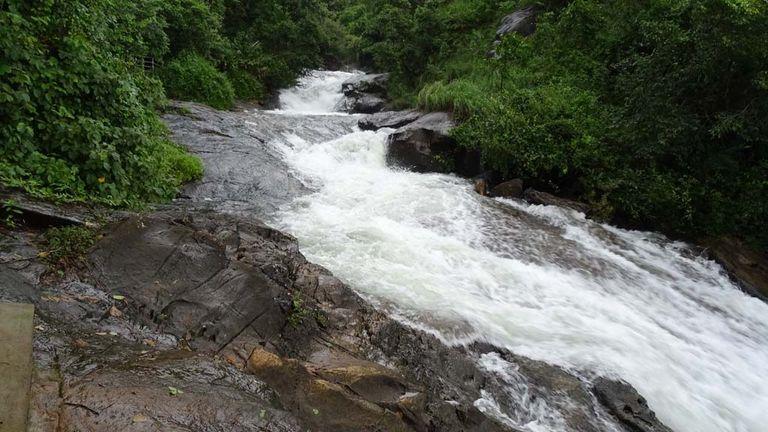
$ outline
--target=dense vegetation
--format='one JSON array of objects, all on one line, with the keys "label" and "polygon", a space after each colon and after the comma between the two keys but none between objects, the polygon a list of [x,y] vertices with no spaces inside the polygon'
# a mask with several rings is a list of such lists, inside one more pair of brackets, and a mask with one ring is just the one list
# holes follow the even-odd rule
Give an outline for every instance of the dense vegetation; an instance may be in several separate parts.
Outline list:
[{"label": "dense vegetation", "polygon": [[761,0],[579,0],[539,2],[538,31],[528,38],[513,33],[504,37],[494,57],[487,57],[498,21],[503,15],[535,1],[455,0],[451,1],[363,0],[349,3],[341,18],[353,35],[361,64],[394,72],[394,96],[404,104],[418,104],[427,109],[451,109],[462,122],[455,135],[461,144],[481,150],[486,165],[510,177],[518,175],[555,191],[589,200],[603,216],[686,236],[737,234],[768,246],[768,231],[762,228],[768,220],[768,13],[768,2]]},{"label": "dense vegetation", "polygon": [[[737,234],[767,246],[768,191],[768,2],[761,0],[507,0],[39,0],[0,0],[0,178],[5,186],[22,188],[35,195],[70,200],[94,200],[118,206],[170,198],[181,183],[201,175],[201,164],[170,141],[158,116],[167,96],[228,108],[238,99],[259,100],[292,81],[307,68],[336,65],[347,59],[370,69],[392,72],[391,96],[399,104],[451,110],[461,122],[454,135],[462,145],[480,150],[487,166],[508,177],[523,177],[531,183],[592,202],[602,216],[687,236]],[[488,57],[500,17],[532,3],[538,7],[538,30],[530,37],[508,34]]]},{"label": "dense vegetation", "polygon": [[131,205],[173,197],[180,184],[201,175],[202,167],[199,161],[168,140],[167,132],[156,114],[168,96],[207,103],[218,108],[230,108],[235,99],[261,99],[272,88],[289,84],[305,68],[320,66],[325,61],[339,55],[343,34],[321,0],[0,0],[0,179],[5,186],[21,188],[34,195],[63,200],[89,200],[115,205]]}]

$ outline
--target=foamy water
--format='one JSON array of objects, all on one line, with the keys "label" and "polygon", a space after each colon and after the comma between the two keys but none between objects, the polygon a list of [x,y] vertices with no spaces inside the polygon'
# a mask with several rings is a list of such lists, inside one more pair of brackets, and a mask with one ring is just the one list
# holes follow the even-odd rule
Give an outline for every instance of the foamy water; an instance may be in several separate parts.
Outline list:
[{"label": "foamy water", "polygon": [[[289,127],[272,143],[315,193],[299,198],[273,221],[299,238],[302,251],[312,260],[330,269],[370,300],[413,325],[436,332],[445,340],[454,344],[483,339],[526,356],[589,374],[622,378],[635,386],[665,423],[679,432],[768,431],[768,305],[739,291],[714,263],[696,256],[684,245],[652,233],[628,231],[598,224],[573,211],[510,200],[492,200],[476,195],[467,180],[447,175],[414,173],[387,168],[385,161],[386,130],[372,132],[347,129],[329,139],[335,116],[327,116],[315,129]],[[337,72],[315,72],[296,87],[281,93],[282,110],[267,114],[275,117],[330,113],[339,99],[340,84],[352,74]],[[517,386],[513,370],[507,372],[511,389],[523,405],[530,402],[529,413],[495,413],[501,420],[530,431],[567,430],[563,421],[536,402],[527,401],[524,386]],[[485,356],[482,363],[489,368],[502,368],[501,359]],[[477,402],[478,407],[493,413],[493,399],[487,397]]]}]

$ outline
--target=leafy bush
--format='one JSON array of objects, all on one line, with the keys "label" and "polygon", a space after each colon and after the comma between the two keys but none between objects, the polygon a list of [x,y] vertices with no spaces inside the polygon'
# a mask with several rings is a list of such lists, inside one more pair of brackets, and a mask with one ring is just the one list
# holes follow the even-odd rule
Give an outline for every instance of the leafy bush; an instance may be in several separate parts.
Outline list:
[{"label": "leafy bush", "polygon": [[83,264],[85,260],[85,254],[92,247],[96,240],[96,234],[88,228],[76,226],[49,228],[45,233],[45,250],[40,254],[49,264],[62,270],[68,268],[77,267]]},{"label": "leafy bush", "polygon": [[66,200],[94,200],[113,205],[123,205],[172,198],[181,180],[200,174],[189,168],[200,163],[167,142],[167,132],[154,110],[164,98],[160,83],[134,67],[125,44],[129,44],[142,53],[157,49],[162,51],[162,38],[142,45],[134,42],[141,36],[129,28],[113,28],[109,22],[133,23],[140,19],[129,14],[146,10],[129,2],[51,1],[31,2],[13,0],[5,2],[0,10],[0,50],[2,54],[0,65],[0,178],[5,186],[22,188],[36,196]]},{"label": "leafy bush", "polygon": [[249,73],[243,70],[235,70],[227,72],[227,76],[232,85],[234,92],[236,98],[242,100],[262,100],[266,95],[266,91],[263,84],[255,77]]},{"label": "leafy bush", "polygon": [[234,89],[225,75],[219,71],[205,59],[196,53],[186,53],[172,61],[164,68],[161,74],[166,91],[170,97],[204,103],[216,108],[223,109],[231,108],[234,103]]}]

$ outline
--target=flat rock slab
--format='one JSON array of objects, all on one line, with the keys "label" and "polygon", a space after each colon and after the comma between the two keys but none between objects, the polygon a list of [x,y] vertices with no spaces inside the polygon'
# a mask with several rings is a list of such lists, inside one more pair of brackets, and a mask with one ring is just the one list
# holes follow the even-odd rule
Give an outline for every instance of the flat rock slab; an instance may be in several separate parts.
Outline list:
[{"label": "flat rock slab", "polygon": [[0,376],[2,380],[0,387],[0,432],[26,432],[31,372],[34,307],[30,304],[0,303]]}]

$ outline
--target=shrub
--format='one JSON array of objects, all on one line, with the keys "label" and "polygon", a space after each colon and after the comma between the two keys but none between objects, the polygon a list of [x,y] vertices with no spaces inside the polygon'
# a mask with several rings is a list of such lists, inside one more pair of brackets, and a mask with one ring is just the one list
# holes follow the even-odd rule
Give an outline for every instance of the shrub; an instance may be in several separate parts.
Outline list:
[{"label": "shrub", "polygon": [[246,71],[240,70],[236,70],[232,71],[228,71],[227,76],[232,85],[234,92],[236,98],[240,100],[262,100],[266,95],[266,91],[264,85],[255,77]]},{"label": "shrub", "polygon": [[[52,1],[32,2],[13,0],[0,10],[0,53],[0,179],[5,186],[22,188],[34,196],[64,200],[91,200],[113,205],[127,205],[172,198],[179,183],[175,179],[188,177],[188,173],[177,172],[177,168],[196,163],[191,156],[167,149],[167,132],[154,110],[164,98],[161,84],[134,67],[132,58],[126,58],[125,42],[142,37],[129,27],[112,29],[108,22],[132,22],[140,18],[130,15],[142,9],[119,2],[84,2],[76,0],[61,3]],[[119,12],[125,12],[118,20],[114,15]]]},{"label": "shrub", "polygon": [[49,264],[61,270],[74,267],[78,267],[84,263],[87,251],[92,247],[96,240],[96,236],[94,232],[88,228],[77,226],[70,226],[66,227],[49,228],[44,234],[45,240],[45,251],[40,254]]},{"label": "shrub", "polygon": [[204,103],[212,107],[220,109],[228,109],[233,106],[235,93],[232,85],[224,74],[220,72],[210,63],[206,59],[195,53],[186,53],[171,61],[163,70],[161,74],[166,91],[170,97],[185,100],[189,100]]}]

